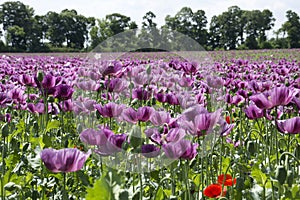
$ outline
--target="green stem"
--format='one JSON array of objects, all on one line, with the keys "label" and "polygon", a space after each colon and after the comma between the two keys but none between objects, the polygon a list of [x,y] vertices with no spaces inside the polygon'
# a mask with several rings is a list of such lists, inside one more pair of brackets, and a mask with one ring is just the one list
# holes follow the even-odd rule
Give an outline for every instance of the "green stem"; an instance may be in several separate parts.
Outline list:
[{"label": "green stem", "polygon": [[2,153],[2,164],[1,169],[2,167],[1,183],[1,199],[5,200],[3,199],[5,199],[4,187],[4,183],[5,167],[5,162],[4,160],[5,156],[4,158],[5,154],[5,138],[3,135],[2,139],[3,137]]},{"label": "green stem", "polygon": [[190,200],[191,198],[191,194],[190,196],[191,192],[190,194],[189,180],[188,176],[189,172],[189,164],[188,160],[186,160],[185,165],[185,173],[186,187],[186,193],[187,197],[186,195],[187,198],[185,199]]}]

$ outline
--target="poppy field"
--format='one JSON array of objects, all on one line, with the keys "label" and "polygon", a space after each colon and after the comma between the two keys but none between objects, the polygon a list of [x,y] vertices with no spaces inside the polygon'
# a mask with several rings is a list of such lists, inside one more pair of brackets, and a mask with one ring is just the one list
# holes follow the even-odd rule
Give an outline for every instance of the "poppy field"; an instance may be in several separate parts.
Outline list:
[{"label": "poppy field", "polygon": [[151,53],[127,53],[114,59],[62,54],[58,55],[0,55],[0,127],[1,131],[0,144],[0,182],[0,199],[104,199],[134,199],[138,200],[147,199],[161,200],[166,199],[190,200],[199,199],[218,199],[289,200],[300,199],[300,49],[286,50],[226,51],[207,52],[209,59],[188,60],[183,57],[161,52]]}]

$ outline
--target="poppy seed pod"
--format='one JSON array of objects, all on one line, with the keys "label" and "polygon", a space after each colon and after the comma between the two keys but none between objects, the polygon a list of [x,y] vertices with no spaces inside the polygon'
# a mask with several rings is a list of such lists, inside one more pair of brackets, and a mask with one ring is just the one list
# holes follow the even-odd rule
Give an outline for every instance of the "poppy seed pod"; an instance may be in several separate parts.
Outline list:
[{"label": "poppy seed pod", "polygon": [[287,171],[284,166],[278,165],[280,166],[277,166],[275,175],[276,179],[281,185],[284,184],[285,181],[287,177]]},{"label": "poppy seed pod", "polygon": [[247,144],[247,150],[250,154],[252,157],[254,155],[256,151],[256,147],[254,146],[256,146],[254,141],[248,141]]},{"label": "poppy seed pod", "polygon": [[42,71],[38,71],[37,74],[37,79],[40,83],[41,82],[43,81],[44,75]]},{"label": "poppy seed pod", "polygon": [[294,174],[292,170],[288,170],[287,175],[286,182],[290,188],[291,187],[292,187],[293,182],[294,178]]}]

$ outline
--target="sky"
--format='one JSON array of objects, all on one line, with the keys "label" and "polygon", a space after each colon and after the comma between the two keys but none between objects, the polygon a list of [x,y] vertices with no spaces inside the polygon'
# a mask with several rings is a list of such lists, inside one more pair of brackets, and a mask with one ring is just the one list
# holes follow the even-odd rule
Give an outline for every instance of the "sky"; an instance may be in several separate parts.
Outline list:
[{"label": "sky", "polygon": [[[157,16],[155,21],[159,27],[164,24],[164,20],[167,15],[174,16],[181,8],[186,6],[191,8],[195,12],[200,9],[205,11],[208,23],[213,15],[218,15],[227,10],[231,6],[237,6],[244,10],[252,10],[256,9],[260,10],[267,9],[271,10],[276,20],[274,30],[278,29],[286,20],[286,10],[292,10],[300,15],[300,1],[296,0],[104,0],[50,0],[46,1],[40,0],[20,0],[21,2],[34,8],[36,14],[43,15],[50,11],[60,12],[64,9],[75,9],[78,13],[87,17],[104,18],[107,14],[118,13],[131,17],[131,20],[137,22],[138,26],[141,27],[142,18],[148,11],[152,11]],[[271,31],[268,36],[273,35]]]}]

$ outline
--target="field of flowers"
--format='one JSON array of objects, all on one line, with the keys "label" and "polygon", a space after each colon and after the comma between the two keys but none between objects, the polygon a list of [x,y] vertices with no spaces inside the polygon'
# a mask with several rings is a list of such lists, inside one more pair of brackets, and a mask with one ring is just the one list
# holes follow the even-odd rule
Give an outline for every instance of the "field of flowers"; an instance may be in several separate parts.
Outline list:
[{"label": "field of flowers", "polygon": [[188,60],[175,54],[161,53],[127,53],[116,59],[98,59],[85,55],[0,55],[0,127],[1,131],[0,144],[0,179],[0,199],[101,199],[105,200],[114,199],[153,199],[157,200],[170,199],[190,200],[195,199],[276,199],[289,200],[300,199],[300,68],[300,49],[293,50],[208,52],[210,59]]}]

